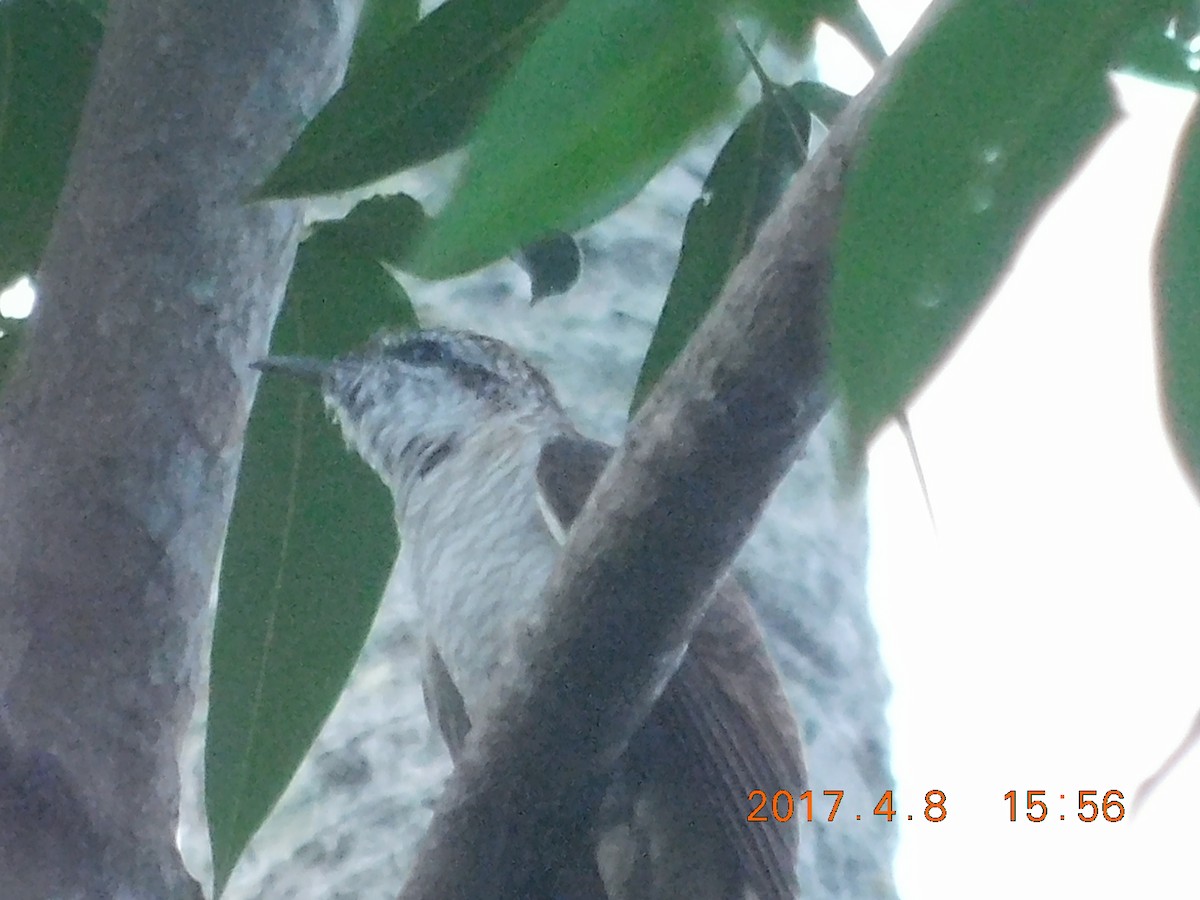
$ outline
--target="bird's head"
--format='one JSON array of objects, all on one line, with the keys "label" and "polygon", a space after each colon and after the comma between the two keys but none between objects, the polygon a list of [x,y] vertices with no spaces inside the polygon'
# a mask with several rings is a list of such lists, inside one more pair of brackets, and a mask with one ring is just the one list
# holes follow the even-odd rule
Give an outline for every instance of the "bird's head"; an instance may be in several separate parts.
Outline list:
[{"label": "bird's head", "polygon": [[402,332],[385,330],[361,348],[331,361],[297,357],[268,357],[255,365],[263,371],[285,373],[318,382],[327,406],[340,425],[349,444],[388,482],[434,464],[481,428],[496,421],[544,418],[549,412],[555,420],[563,414],[549,382],[529,361],[506,343],[476,333],[438,329]]}]

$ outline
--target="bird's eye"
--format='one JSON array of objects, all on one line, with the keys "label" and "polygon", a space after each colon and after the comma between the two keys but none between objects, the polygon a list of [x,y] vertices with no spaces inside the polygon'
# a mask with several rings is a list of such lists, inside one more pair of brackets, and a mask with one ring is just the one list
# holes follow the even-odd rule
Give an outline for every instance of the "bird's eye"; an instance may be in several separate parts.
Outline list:
[{"label": "bird's eye", "polygon": [[404,360],[419,365],[434,365],[445,362],[448,357],[447,349],[444,344],[430,339],[417,339],[397,347],[395,355]]}]

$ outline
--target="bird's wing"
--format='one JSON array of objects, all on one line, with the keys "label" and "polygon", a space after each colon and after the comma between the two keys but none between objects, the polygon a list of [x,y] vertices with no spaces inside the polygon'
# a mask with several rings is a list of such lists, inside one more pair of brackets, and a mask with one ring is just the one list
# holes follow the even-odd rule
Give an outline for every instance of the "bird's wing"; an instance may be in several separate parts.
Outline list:
[{"label": "bird's wing", "polygon": [[[732,578],[719,585],[680,665],[649,716],[660,728],[643,728],[639,735],[652,742],[664,736],[689,752],[677,755],[688,769],[691,788],[710,801],[711,812],[718,821],[759,900],[791,900],[797,893],[795,870],[799,837],[800,793],[808,789],[799,730],[747,596]],[[539,461],[538,478],[542,507],[552,533],[565,536],[613,451],[608,445],[576,435],[564,435],[546,442]],[[789,791],[796,807],[788,822],[775,821],[770,802],[778,791]],[[749,818],[758,804],[757,790],[766,793],[765,821]],[[780,798],[780,812],[786,813],[786,799]],[[637,736],[629,750],[636,751]]]}]

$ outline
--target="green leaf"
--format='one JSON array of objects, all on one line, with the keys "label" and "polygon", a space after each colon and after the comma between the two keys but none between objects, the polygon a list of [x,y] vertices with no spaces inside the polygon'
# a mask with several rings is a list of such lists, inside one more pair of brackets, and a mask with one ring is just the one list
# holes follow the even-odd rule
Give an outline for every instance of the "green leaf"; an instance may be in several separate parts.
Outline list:
[{"label": "green leaf", "polygon": [[[346,452],[341,437],[325,417],[315,388],[268,377],[261,383],[248,433],[237,495],[224,554],[212,653],[205,789],[217,894],[221,893],[238,858],[284,790],[340,694],[374,618],[396,544],[390,497],[371,472]],[[359,343],[384,323],[413,323],[412,312],[395,280],[374,261],[344,254],[343,249],[316,236],[302,245],[274,342],[276,352],[331,357]]]},{"label": "green leaf", "polygon": [[427,277],[442,277],[470,271],[556,230],[573,232],[611,209],[614,197],[627,197],[681,148],[688,137],[730,104],[741,60],[724,36],[711,6],[686,0],[570,0],[559,16],[545,28],[499,93],[476,130],[464,176],[441,215],[436,218],[412,270]]},{"label": "green leaf", "polygon": [[102,33],[101,24],[88,6],[45,0],[0,3],[0,286],[37,269],[54,215]]},{"label": "green leaf", "polygon": [[535,303],[545,298],[564,293],[574,285],[580,274],[582,259],[580,248],[570,235],[563,233],[555,233],[544,239],[524,247],[513,258],[529,275],[531,283],[531,303]]},{"label": "green leaf", "polygon": [[419,0],[365,0],[356,35],[350,67],[366,65],[375,60],[389,47],[395,43],[415,25],[419,18]]},{"label": "green leaf", "polygon": [[1132,34],[1121,58],[1121,68],[1138,76],[1171,85],[1195,88],[1200,86],[1200,76],[1196,68],[1200,63],[1200,55],[1192,50],[1200,24],[1196,19],[1196,4],[1189,4],[1190,15],[1154,15]]},{"label": "green leaf", "polygon": [[1124,38],[1155,5],[1088,0],[1067,4],[979,0],[951,7],[906,64],[881,107],[850,173],[840,230],[833,284],[832,345],[836,373],[845,392],[853,454],[860,454],[875,430],[906,403],[959,338],[1002,272],[1029,224],[1115,116],[1105,74]]},{"label": "green leaf", "polygon": [[720,293],[730,274],[754,241],[761,224],[776,205],[791,178],[806,159],[810,117],[792,93],[804,83],[786,89],[766,83],[767,95],[746,114],[719,154],[705,182],[701,198],[693,203],[685,228],[681,253],[665,304],[641,370],[631,405],[631,416],[687,342]]},{"label": "green leaf", "polygon": [[1170,195],[1155,246],[1156,325],[1159,354],[1159,381],[1167,427],[1182,467],[1196,494],[1200,498],[1200,251],[1200,118],[1195,107],[1175,159]]},{"label": "green leaf", "polygon": [[287,197],[341,191],[373,181],[434,158],[462,144],[495,89],[543,26],[561,7],[565,0],[449,0],[385,49],[355,65],[342,87],[302,135],[260,192],[265,197]]},{"label": "green leaf", "polygon": [[421,230],[426,226],[427,218],[421,204],[409,195],[374,196],[359,203],[342,219],[323,221],[314,226],[314,237],[319,235],[319,240],[342,248],[345,252],[401,267]]}]

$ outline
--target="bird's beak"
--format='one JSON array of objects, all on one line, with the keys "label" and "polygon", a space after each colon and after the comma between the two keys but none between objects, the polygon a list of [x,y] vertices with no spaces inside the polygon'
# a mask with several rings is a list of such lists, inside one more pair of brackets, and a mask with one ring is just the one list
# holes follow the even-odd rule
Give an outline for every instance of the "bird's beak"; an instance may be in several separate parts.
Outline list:
[{"label": "bird's beak", "polygon": [[262,359],[251,363],[251,367],[265,373],[280,373],[294,378],[312,383],[319,384],[331,367],[330,361],[306,357],[286,356],[277,356]]}]

